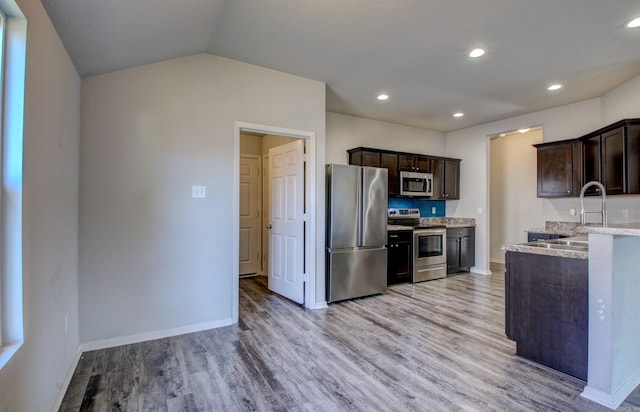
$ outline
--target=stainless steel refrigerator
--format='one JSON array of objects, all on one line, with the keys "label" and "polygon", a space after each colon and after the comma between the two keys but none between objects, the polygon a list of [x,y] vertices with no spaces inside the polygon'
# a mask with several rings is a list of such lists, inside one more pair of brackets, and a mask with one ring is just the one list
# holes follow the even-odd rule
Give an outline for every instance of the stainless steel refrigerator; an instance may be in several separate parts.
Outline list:
[{"label": "stainless steel refrigerator", "polygon": [[387,289],[387,227],[388,173],[387,169],[381,168],[328,164],[327,170],[327,301],[332,302],[375,294],[382,293]]}]

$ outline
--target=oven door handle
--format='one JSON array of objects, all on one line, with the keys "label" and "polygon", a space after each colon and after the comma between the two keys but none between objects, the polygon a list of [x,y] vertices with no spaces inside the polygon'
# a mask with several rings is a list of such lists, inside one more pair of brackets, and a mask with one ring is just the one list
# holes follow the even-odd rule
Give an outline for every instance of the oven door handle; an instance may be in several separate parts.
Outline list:
[{"label": "oven door handle", "polygon": [[437,266],[431,266],[427,268],[422,268],[416,269],[417,274],[418,273],[429,272],[443,269],[444,267],[444,265],[439,265]]}]

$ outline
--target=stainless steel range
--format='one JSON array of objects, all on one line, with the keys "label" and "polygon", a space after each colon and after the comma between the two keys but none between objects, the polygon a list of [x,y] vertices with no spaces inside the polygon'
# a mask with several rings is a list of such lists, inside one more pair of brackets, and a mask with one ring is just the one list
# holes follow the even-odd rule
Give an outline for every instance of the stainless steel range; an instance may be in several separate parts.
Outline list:
[{"label": "stainless steel range", "polygon": [[446,277],[447,266],[446,265],[446,225],[426,224],[420,222],[420,210],[414,208],[404,209],[400,209],[390,208],[388,211],[388,223],[390,224],[410,226],[413,227],[413,273],[412,282],[419,282],[437,279]]}]

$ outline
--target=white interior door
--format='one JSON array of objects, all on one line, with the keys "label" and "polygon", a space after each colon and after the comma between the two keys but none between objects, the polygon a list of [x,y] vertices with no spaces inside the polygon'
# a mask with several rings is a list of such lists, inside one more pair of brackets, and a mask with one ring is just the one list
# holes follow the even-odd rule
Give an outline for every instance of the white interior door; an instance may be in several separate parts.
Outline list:
[{"label": "white interior door", "polygon": [[269,172],[271,199],[270,216],[269,267],[268,281],[269,289],[281,295],[298,303],[304,303],[304,282],[303,278],[304,268],[304,144],[302,140],[297,140],[291,143],[269,149],[270,168]]},{"label": "white interior door", "polygon": [[256,274],[260,268],[261,252],[260,240],[261,234],[261,212],[260,189],[259,170],[260,159],[255,156],[240,156],[240,199],[239,228],[240,232],[239,239],[239,275]]},{"label": "white interior door", "polygon": [[262,260],[261,267],[263,276],[268,276],[269,238],[270,231],[266,228],[270,223],[270,193],[269,170],[269,159],[268,155],[264,155],[262,159],[262,217],[262,245],[261,249],[262,255]]}]

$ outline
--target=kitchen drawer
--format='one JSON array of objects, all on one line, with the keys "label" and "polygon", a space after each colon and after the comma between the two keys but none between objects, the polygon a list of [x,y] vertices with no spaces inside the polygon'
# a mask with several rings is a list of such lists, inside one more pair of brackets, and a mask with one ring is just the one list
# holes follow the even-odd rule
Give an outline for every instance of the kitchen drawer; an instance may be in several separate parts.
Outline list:
[{"label": "kitchen drawer", "polygon": [[405,241],[412,242],[413,238],[413,231],[411,230],[395,230],[393,231],[388,231],[388,244]]},{"label": "kitchen drawer", "polygon": [[470,236],[474,235],[474,227],[463,227],[459,228],[448,228],[447,231],[447,237],[461,237]]}]

